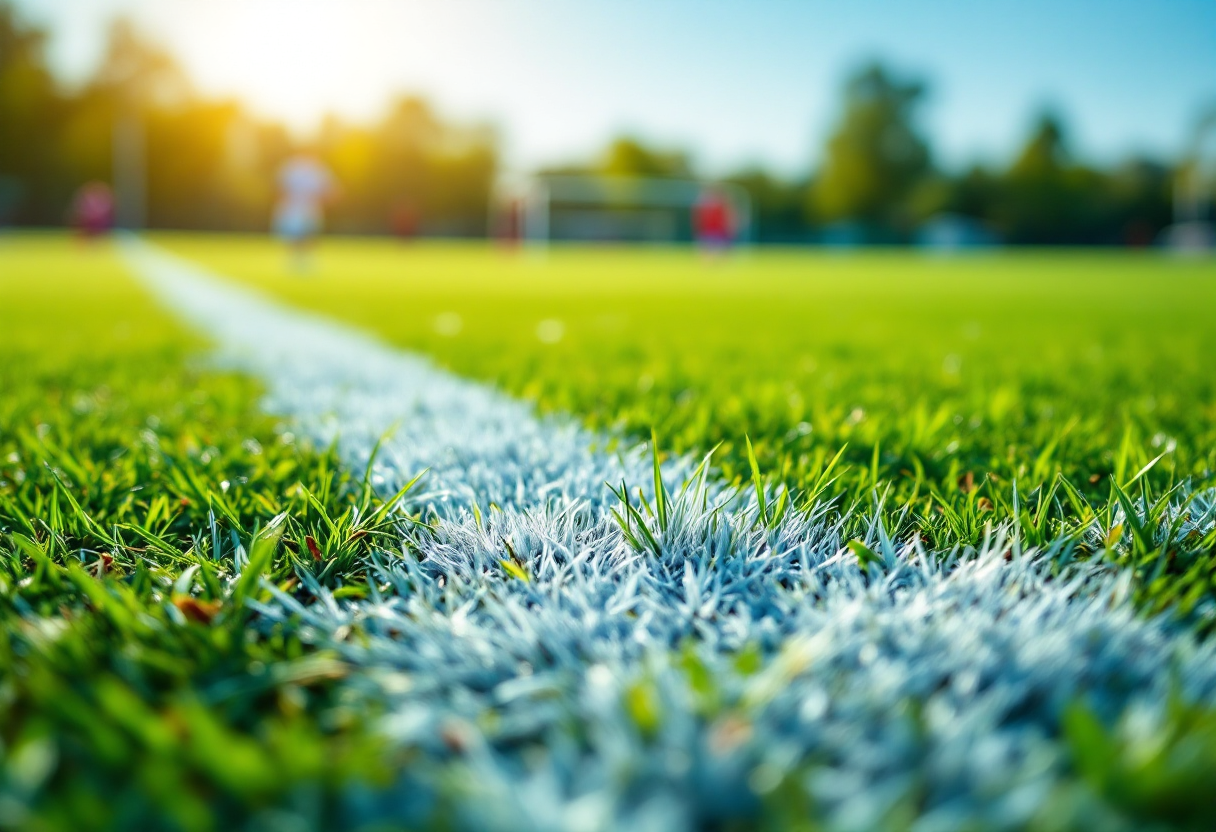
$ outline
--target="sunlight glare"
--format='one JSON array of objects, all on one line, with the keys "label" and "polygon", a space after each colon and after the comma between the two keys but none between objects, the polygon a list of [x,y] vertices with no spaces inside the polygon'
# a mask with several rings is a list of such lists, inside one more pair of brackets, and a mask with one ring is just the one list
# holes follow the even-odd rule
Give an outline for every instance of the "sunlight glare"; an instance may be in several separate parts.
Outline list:
[{"label": "sunlight glare", "polygon": [[360,89],[375,49],[368,48],[380,41],[368,16],[344,13],[343,4],[313,0],[259,0],[240,4],[216,3],[193,33],[186,35],[193,63],[209,85],[229,89],[258,110],[274,114],[301,128],[316,121],[338,102],[343,102],[343,112],[375,105]]}]

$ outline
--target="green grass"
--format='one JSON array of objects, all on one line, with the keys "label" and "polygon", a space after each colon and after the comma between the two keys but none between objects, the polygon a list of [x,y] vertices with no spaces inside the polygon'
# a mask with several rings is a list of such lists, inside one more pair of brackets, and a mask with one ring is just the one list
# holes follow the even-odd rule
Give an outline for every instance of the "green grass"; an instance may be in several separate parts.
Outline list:
[{"label": "green grass", "polygon": [[[257,410],[259,388],[247,378],[206,370],[192,357],[206,346],[150,303],[108,247],[74,248],[62,238],[0,238],[0,613],[0,826],[36,829],[224,829],[265,823],[269,811],[316,829],[339,822],[339,790],[354,778],[374,781],[386,771],[386,753],[366,729],[371,710],[339,693],[345,666],[286,632],[252,628],[248,600],[259,596],[262,576],[290,589],[301,566],[334,585],[342,581],[383,530],[383,519],[354,528],[349,508],[379,506],[357,480],[335,466],[334,453],[299,445],[283,427]],[[237,579],[237,548],[250,562]]]},{"label": "green grass", "polygon": [[[1210,485],[1216,465],[1215,270],[1208,264],[1117,253],[1010,253],[941,260],[894,251],[846,256],[773,251],[712,263],[682,251],[558,250],[543,258],[479,247],[326,240],[313,273],[293,275],[276,243],[254,238],[163,235],[158,241],[241,281],[381,333],[452,368],[601,427],[644,439],[654,427],[665,450],[704,451],[721,441],[716,461],[725,476],[747,482],[755,471],[801,490],[869,505],[878,490],[891,527],[939,545],[978,539],[989,522],[1013,521],[1030,543],[1081,530],[1094,517],[1109,527],[1114,509],[1141,500],[1158,519],[1175,484]],[[309,447],[257,408],[258,384],[199,362],[207,344],[174,323],[133,284],[109,247],[81,248],[58,237],[0,237],[0,828],[113,829],[342,828],[347,786],[384,783],[398,762],[368,731],[376,709],[342,681],[348,667],[290,632],[260,624],[249,606],[262,577],[290,591],[300,569],[351,595],[366,592],[358,566],[390,527],[358,472],[343,472],[331,450]],[[1209,808],[1200,796],[1212,769],[1212,713],[1177,707],[1160,742],[1146,751],[1134,725],[1103,727],[1079,705],[1064,728],[1069,753],[1086,788],[1136,816],[1201,829]],[[1214,539],[1162,542],[1128,521],[1118,556],[1135,572],[1146,607],[1191,609],[1216,593]],[[1058,810],[1058,827],[1086,828],[1089,809]]]},{"label": "green grass", "polygon": [[[722,443],[715,458],[727,478],[751,479],[746,440],[750,437],[761,470],[801,491],[867,505],[881,492],[890,527],[938,546],[979,541],[989,523],[1015,520],[1031,542],[1080,532],[1095,517],[1112,522],[1121,497],[1164,509],[1163,496],[1180,483],[1209,486],[1216,470],[1216,381],[1209,356],[1216,355],[1216,266],[1149,253],[1060,251],[1003,252],[944,258],[897,250],[848,254],[764,251],[708,262],[685,250],[557,249],[543,256],[483,247],[339,239],[324,241],[313,271],[295,275],[274,240],[164,234],[157,240],[187,257],[288,300],[372,329],[394,343],[431,354],[444,366],[537,401],[542,410],[574,413],[591,425],[648,438],[653,427],[666,450],[702,452]],[[1211,540],[1161,546],[1128,530],[1127,562],[1140,578],[1142,598],[1154,610],[1179,604],[1184,612],[1216,592]],[[842,463],[825,479],[831,461],[843,447]],[[1151,470],[1133,484],[1136,474],[1160,456]]]}]

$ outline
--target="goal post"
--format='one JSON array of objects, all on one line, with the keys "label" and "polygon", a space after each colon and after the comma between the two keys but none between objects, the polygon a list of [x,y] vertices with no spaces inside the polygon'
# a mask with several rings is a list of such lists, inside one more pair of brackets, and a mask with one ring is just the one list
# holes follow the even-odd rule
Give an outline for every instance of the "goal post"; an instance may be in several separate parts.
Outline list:
[{"label": "goal post", "polygon": [[1200,253],[1216,251],[1216,219],[1213,215],[1214,194],[1216,190],[1216,108],[1212,108],[1197,122],[1190,148],[1183,162],[1175,172],[1174,191],[1174,223],[1162,232],[1161,238],[1167,247],[1183,253]]},{"label": "goal post", "polygon": [[688,242],[695,239],[693,212],[711,190],[728,203],[734,224],[733,243],[746,244],[752,240],[752,210],[748,192],[737,184],[693,179],[621,177],[561,174],[502,177],[492,191],[490,210],[490,235],[515,239],[533,246],[544,246],[556,241],[627,242],[660,244]]}]

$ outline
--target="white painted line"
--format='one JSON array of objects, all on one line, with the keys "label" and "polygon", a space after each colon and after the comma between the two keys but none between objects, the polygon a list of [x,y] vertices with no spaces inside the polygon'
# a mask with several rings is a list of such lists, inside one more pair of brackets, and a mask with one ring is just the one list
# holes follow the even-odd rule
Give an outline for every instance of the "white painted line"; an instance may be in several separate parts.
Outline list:
[{"label": "white painted line", "polygon": [[626,453],[592,452],[592,444],[604,441],[567,419],[538,419],[529,405],[434,367],[429,361],[392,348],[355,329],[318,315],[287,309],[264,296],[229,283],[184,260],[141,242],[127,240],[123,248],[129,262],[162,302],[214,340],[228,361],[266,382],[269,411],[296,419],[305,431],[324,446],[337,437],[344,460],[355,470],[364,470],[378,439],[387,434],[375,472],[380,484],[402,483],[428,468],[419,495],[442,516],[456,516],[477,502],[484,513],[492,503],[504,509],[530,510],[577,501],[602,515],[611,495],[603,483],[644,479],[652,463],[639,448]]}]

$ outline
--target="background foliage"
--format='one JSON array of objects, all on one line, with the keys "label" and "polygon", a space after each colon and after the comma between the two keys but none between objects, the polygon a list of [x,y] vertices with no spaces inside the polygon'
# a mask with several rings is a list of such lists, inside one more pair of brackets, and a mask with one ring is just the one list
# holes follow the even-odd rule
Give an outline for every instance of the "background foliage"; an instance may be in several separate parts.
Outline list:
[{"label": "background foliage", "polygon": [[[115,123],[121,118],[138,122],[146,141],[147,223],[151,228],[264,230],[269,222],[278,166],[301,143],[318,152],[337,174],[342,191],[330,214],[330,228],[345,232],[479,236],[486,233],[488,204],[500,161],[497,135],[486,125],[451,123],[421,98],[402,96],[371,124],[353,124],[331,118],[306,140],[250,113],[237,103],[199,96],[171,56],[124,23],[115,24],[102,65],[82,87],[66,90],[52,74],[44,56],[45,34],[21,22],[11,7],[0,1],[0,213],[0,224],[51,225],[63,223],[74,190],[88,180],[110,180]],[[963,218],[984,234],[1016,244],[1149,244],[1170,220],[1173,177],[1189,161],[1134,158],[1103,168],[1079,159],[1071,149],[1063,115],[1043,113],[1012,161],[950,171],[935,162],[931,139],[920,126],[920,109],[931,94],[931,85],[878,63],[861,67],[843,86],[840,113],[817,168],[791,178],[754,166],[725,176],[749,189],[754,203],[757,237],[762,242],[908,242],[931,219]],[[634,136],[610,140],[598,158],[561,164],[549,170],[616,176],[687,176],[700,174],[693,155],[679,148],[654,147]]]}]

